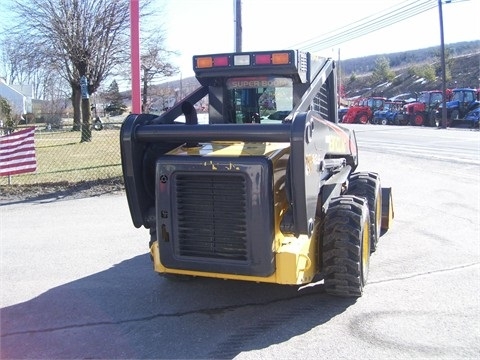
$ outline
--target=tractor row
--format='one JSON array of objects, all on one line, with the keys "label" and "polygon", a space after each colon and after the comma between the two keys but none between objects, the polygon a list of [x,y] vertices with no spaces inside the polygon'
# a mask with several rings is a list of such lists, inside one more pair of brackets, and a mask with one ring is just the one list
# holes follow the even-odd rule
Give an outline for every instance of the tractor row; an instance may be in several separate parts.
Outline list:
[{"label": "tractor row", "polygon": [[419,93],[415,101],[395,101],[380,97],[372,97],[358,100],[351,106],[343,111],[339,118],[344,123],[357,123],[364,124],[368,123],[388,125],[439,126],[443,125],[452,126],[462,123],[475,127],[479,127],[480,105],[480,89],[458,88],[453,90],[449,89],[446,92],[446,124],[442,124],[443,112],[443,94],[441,90],[426,91]]}]

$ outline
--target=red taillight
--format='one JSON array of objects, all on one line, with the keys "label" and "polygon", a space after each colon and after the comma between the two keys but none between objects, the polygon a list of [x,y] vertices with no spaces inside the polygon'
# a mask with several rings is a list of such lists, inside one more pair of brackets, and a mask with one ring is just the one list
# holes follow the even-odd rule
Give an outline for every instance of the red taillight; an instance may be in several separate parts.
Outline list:
[{"label": "red taillight", "polygon": [[221,56],[219,57],[214,57],[213,60],[213,65],[214,67],[221,66],[228,66],[229,64],[228,56]]},{"label": "red taillight", "polygon": [[267,64],[267,65],[271,64],[271,54],[257,54],[255,57],[255,64],[259,65],[263,65]]}]

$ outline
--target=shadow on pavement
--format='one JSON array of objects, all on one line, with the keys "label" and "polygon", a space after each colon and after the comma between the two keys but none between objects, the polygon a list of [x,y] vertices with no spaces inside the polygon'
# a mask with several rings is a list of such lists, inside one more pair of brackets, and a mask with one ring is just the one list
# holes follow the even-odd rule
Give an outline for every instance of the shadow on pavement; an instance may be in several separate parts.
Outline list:
[{"label": "shadow on pavement", "polygon": [[297,287],[197,278],[190,281],[175,281],[161,277],[153,272],[148,255],[142,255],[122,262],[104,271],[51,289],[31,300],[1,309],[1,358],[47,358],[51,359],[140,358],[175,359],[232,358],[242,352],[264,348],[291,339],[327,322],[353,304],[356,300],[330,297],[324,294],[322,285],[299,291]]}]

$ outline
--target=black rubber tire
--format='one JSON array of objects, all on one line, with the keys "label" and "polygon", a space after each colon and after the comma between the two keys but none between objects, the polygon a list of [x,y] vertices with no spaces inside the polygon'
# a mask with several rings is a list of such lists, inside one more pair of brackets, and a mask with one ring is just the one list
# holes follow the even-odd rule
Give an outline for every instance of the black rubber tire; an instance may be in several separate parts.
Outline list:
[{"label": "black rubber tire", "polygon": [[451,111],[450,119],[452,123],[455,120],[459,120],[460,118],[460,114],[459,110],[455,109]]},{"label": "black rubber tire", "polygon": [[382,213],[382,195],[381,184],[379,176],[377,173],[369,172],[357,172],[359,173],[354,173],[350,176],[347,194],[366,198],[368,203],[370,219],[370,228],[371,242],[370,247],[372,253],[376,250],[381,233]]},{"label": "black rubber tire", "polygon": [[399,125],[405,126],[408,125],[410,121],[408,117],[406,116],[405,116],[400,120],[399,121]]},{"label": "black rubber tire", "polygon": [[331,295],[345,297],[360,297],[367,282],[370,257],[369,211],[366,199],[354,196],[345,195],[331,199],[325,218],[323,232],[323,258],[324,284],[326,293]]},{"label": "black rubber tire", "polygon": [[436,115],[434,111],[430,111],[427,116],[427,121],[426,125],[430,127],[434,127],[437,126],[436,119]]},{"label": "black rubber tire", "polygon": [[426,118],[425,120],[425,115],[421,113],[415,113],[411,119],[411,125],[416,126],[422,126],[425,124]]},{"label": "black rubber tire", "polygon": [[103,129],[104,127],[103,122],[102,124],[101,120],[96,119],[93,124],[93,126],[94,130],[99,131]]}]

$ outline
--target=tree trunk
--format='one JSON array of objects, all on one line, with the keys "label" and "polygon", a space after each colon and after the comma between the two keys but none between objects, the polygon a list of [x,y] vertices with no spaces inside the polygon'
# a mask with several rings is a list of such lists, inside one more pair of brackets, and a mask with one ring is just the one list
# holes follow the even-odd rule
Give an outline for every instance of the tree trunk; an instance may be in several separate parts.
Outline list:
[{"label": "tree trunk", "polygon": [[88,97],[87,99],[83,99],[81,100],[82,110],[82,123],[81,142],[90,142],[92,138],[91,127],[91,116],[90,101]]},{"label": "tree trunk", "polygon": [[75,88],[77,87],[72,87],[72,95],[73,117],[73,126],[72,131],[80,131],[81,129],[81,96],[80,89]]},{"label": "tree trunk", "polygon": [[143,88],[142,107],[142,113],[148,113],[147,108],[147,92],[148,80],[147,78],[149,69],[144,68],[143,81]]}]

